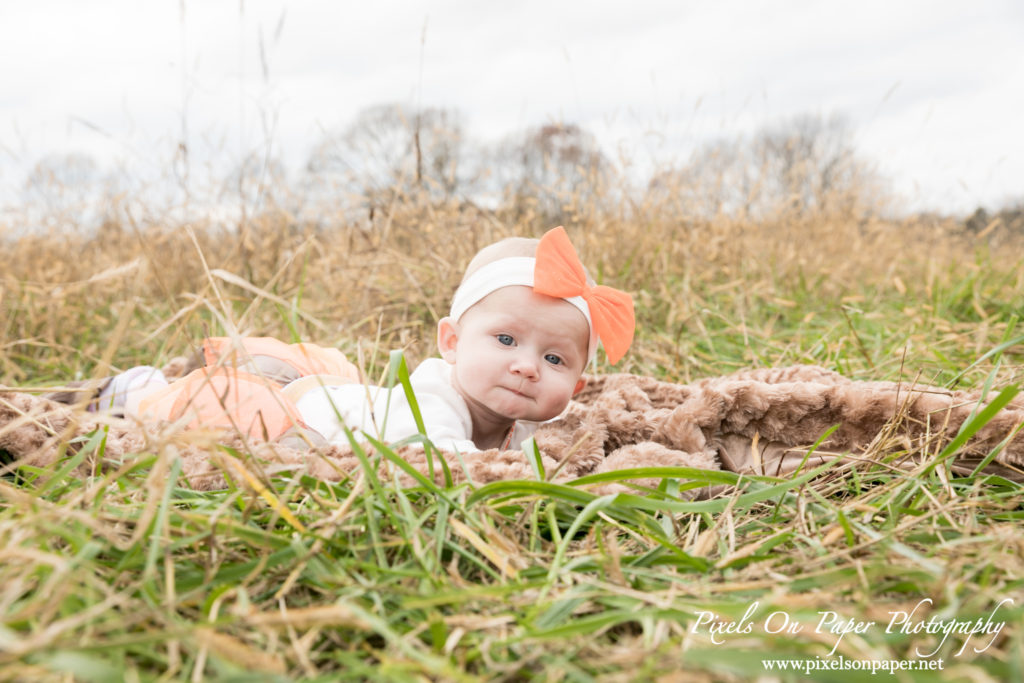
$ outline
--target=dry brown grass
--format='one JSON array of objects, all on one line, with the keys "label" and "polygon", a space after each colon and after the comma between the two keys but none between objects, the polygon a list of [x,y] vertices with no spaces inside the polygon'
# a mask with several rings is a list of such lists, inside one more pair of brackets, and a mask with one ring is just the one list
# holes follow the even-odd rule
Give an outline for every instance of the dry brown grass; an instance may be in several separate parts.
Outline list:
[{"label": "dry brown grass", "polygon": [[[230,226],[207,219],[170,223],[157,216],[111,220],[98,230],[25,235],[5,240],[6,266],[2,275],[5,361],[0,380],[6,384],[46,381],[95,372],[123,315],[134,316],[113,354],[114,366],[155,361],[181,352],[202,335],[222,333],[231,323],[244,333],[304,338],[355,352],[356,345],[405,349],[413,362],[433,352],[434,322],[443,315],[466,262],[482,246],[508,235],[539,235],[556,220],[520,212],[490,211],[455,202],[436,204],[405,196],[383,211],[356,219],[326,209],[314,223],[277,208]],[[777,337],[780,314],[790,324],[824,313],[842,323],[844,306],[861,307],[882,296],[894,307],[903,298],[908,317],[919,316],[923,327],[936,325],[927,310],[939,294],[986,272],[985,291],[971,292],[972,305],[984,323],[987,300],[1010,301],[1023,289],[1020,262],[1024,236],[1000,229],[980,236],[965,232],[956,221],[931,217],[887,219],[864,213],[836,213],[785,207],[760,220],[726,215],[696,220],[664,187],[640,200],[609,205],[566,198],[562,219],[589,268],[602,280],[634,292],[640,309],[639,341],[626,368],[690,377],[697,372],[770,359],[721,357],[718,364],[679,352],[682,340],[710,335],[708,316],[747,336]],[[983,335],[985,344],[999,329]]]}]

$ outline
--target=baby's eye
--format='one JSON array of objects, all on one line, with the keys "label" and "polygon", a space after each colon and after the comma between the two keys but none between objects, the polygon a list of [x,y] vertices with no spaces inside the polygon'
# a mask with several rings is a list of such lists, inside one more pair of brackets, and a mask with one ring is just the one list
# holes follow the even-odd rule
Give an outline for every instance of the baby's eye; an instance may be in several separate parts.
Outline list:
[{"label": "baby's eye", "polygon": [[554,354],[546,354],[544,357],[545,361],[553,365],[558,365],[563,363],[563,360],[558,356]]},{"label": "baby's eye", "polygon": [[506,334],[499,334],[495,336],[499,343],[507,346],[511,346],[514,342],[513,336]]}]

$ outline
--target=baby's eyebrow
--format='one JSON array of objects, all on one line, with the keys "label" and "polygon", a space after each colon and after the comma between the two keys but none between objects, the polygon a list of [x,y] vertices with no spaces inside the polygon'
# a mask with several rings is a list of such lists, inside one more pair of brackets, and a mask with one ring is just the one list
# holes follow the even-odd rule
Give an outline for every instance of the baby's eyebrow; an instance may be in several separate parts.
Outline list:
[{"label": "baby's eyebrow", "polygon": [[509,329],[518,330],[531,327],[530,322],[522,319],[518,316],[510,314],[500,313],[495,315],[494,319],[490,326],[491,329]]}]

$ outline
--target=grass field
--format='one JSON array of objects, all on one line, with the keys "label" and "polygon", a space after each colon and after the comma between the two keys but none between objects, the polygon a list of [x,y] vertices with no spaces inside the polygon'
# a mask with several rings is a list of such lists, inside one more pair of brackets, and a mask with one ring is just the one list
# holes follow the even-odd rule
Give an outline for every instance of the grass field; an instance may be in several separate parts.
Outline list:
[{"label": "grass field", "polygon": [[[942,670],[897,672],[897,680],[1024,681],[1024,488],[993,476],[950,477],[943,464],[909,473],[870,463],[831,467],[787,480],[695,472],[666,474],[659,494],[597,498],[587,488],[534,481],[404,489],[367,471],[339,484],[283,476],[267,480],[263,493],[241,480],[225,491],[195,492],[182,477],[177,444],[157,442],[118,466],[84,479],[67,475],[82,457],[103,446],[101,433],[52,468],[10,470],[0,481],[0,678],[10,680],[666,680],[806,680],[805,672],[771,672],[762,659],[793,659],[842,666],[844,661],[942,663]],[[1024,376],[1024,236],[995,223],[978,233],[937,217],[883,218],[869,212],[783,209],[757,219],[724,215],[697,220],[664,196],[608,207],[566,204],[562,218],[596,279],[635,293],[639,325],[634,349],[617,369],[683,383],[744,368],[804,363],[823,365],[855,379],[906,379],[952,387],[1019,386]],[[539,217],[407,199],[357,222],[325,210],[314,225],[280,210],[253,216],[240,226],[127,214],[94,233],[4,234],[5,267],[0,275],[0,383],[12,387],[40,389],[182,354],[205,335],[241,332],[338,346],[374,378],[384,371],[390,349],[404,349],[411,365],[433,353],[434,326],[474,250],[507,234],[539,234],[552,225]],[[922,625],[987,620],[1006,624],[997,635],[928,634]],[[690,503],[679,495],[679,482],[730,484],[721,497]],[[808,674],[814,680],[875,680],[884,673],[832,669]],[[901,610],[914,616],[887,629]]]}]

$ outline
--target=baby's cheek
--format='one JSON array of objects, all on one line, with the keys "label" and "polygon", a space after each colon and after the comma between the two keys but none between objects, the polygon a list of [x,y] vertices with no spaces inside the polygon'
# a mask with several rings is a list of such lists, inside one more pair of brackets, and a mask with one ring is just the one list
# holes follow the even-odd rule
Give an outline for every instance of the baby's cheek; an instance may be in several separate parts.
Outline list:
[{"label": "baby's cheek", "polygon": [[562,406],[567,405],[572,397],[575,386],[578,379],[570,373],[567,373],[561,380],[559,383],[558,396]]}]

